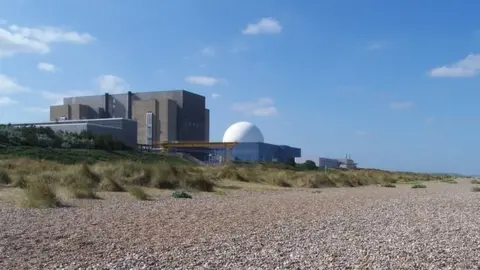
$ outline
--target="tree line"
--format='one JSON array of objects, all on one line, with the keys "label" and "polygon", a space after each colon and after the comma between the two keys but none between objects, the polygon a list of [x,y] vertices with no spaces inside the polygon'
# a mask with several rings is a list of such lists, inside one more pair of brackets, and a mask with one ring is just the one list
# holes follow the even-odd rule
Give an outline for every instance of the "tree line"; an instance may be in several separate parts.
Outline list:
[{"label": "tree line", "polygon": [[11,146],[26,146],[52,148],[63,148],[68,149],[72,148],[79,149],[100,149],[109,151],[118,150],[131,150],[131,147],[125,145],[122,141],[118,140],[109,134],[101,135],[95,135],[86,131],[79,133],[60,131],[55,131],[48,127],[24,126],[14,126],[10,125],[0,125],[0,144]]}]

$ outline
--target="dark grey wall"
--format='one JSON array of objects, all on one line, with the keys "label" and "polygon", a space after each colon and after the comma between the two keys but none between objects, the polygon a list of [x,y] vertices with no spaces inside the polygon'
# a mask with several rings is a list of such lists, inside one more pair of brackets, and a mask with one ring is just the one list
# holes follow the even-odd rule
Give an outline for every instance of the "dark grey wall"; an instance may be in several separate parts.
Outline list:
[{"label": "dark grey wall", "polygon": [[206,132],[205,131],[206,126],[205,115],[205,97],[200,95],[195,94],[187,91],[183,91],[183,103],[178,113],[178,139],[184,141],[205,141],[209,139],[205,137]]}]

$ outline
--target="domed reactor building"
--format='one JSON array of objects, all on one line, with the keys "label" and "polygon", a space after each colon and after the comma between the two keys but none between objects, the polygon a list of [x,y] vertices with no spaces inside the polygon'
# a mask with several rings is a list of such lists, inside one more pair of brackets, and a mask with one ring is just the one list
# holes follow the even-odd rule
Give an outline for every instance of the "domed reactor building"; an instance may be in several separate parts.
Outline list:
[{"label": "domed reactor building", "polygon": [[[225,131],[222,142],[226,144],[232,143],[236,144],[231,149],[230,158],[234,161],[269,162],[285,162],[290,158],[301,157],[301,149],[283,145],[277,145],[266,143],[264,141],[264,137],[260,129],[254,124],[247,122],[237,122],[232,125]],[[214,156],[213,162],[221,162],[222,157],[229,156],[222,152],[220,153],[217,152]]]},{"label": "domed reactor building", "polygon": [[182,153],[185,158],[193,157],[200,162],[210,164],[221,164],[228,161],[245,162],[278,162],[283,163],[292,158],[297,158],[301,156],[301,149],[284,145],[269,144],[264,142],[264,137],[260,129],[254,124],[247,122],[237,122],[229,127],[224,134],[222,142],[170,142],[162,143],[162,147],[170,152]]}]

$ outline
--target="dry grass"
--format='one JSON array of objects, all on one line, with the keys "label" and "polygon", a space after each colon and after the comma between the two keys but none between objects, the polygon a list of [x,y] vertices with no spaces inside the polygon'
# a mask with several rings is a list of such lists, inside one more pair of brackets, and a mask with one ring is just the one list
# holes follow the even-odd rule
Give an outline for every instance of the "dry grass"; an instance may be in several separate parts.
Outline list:
[{"label": "dry grass", "polygon": [[133,196],[135,198],[139,200],[148,200],[149,198],[148,194],[140,187],[134,186],[132,187],[130,187],[127,189],[129,194]]},{"label": "dry grass", "polygon": [[472,184],[480,184],[480,180],[476,179],[474,179],[470,181]]},{"label": "dry grass", "polygon": [[[103,191],[123,192],[128,191],[136,197],[128,187],[132,186],[155,189],[180,189],[190,191],[218,192],[233,188],[259,189],[296,188],[353,187],[373,184],[390,185],[397,183],[417,183],[436,180],[452,182],[451,178],[445,176],[399,172],[392,172],[369,169],[354,170],[304,171],[289,170],[282,167],[278,167],[262,165],[247,167],[240,167],[232,165],[218,166],[175,166],[167,164],[145,164],[127,161],[119,162],[100,162],[93,165],[82,164],[78,165],[64,165],[48,161],[24,159],[18,159],[0,160],[0,183],[11,187],[26,188],[28,193],[37,185],[51,203],[45,205],[55,205],[53,186],[58,186],[67,189],[74,198],[97,198],[96,192]],[[142,195],[134,189],[133,193]],[[35,194],[27,195],[33,198]]]},{"label": "dry grass", "polygon": [[476,186],[471,188],[472,192],[480,192],[480,186]]},{"label": "dry grass", "polygon": [[55,191],[51,184],[44,181],[30,181],[25,190],[26,199],[25,204],[26,207],[39,208],[50,208],[60,206],[60,202],[56,195]]}]

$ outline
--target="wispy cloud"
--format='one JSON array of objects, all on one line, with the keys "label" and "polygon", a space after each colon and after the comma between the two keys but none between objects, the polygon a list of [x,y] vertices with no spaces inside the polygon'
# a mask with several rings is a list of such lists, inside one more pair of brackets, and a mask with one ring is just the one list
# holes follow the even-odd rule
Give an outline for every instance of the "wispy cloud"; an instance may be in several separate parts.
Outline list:
[{"label": "wispy cloud", "polygon": [[15,79],[8,76],[4,74],[0,74],[0,93],[5,94],[11,94],[15,93],[28,91],[28,88],[19,84]]},{"label": "wispy cloud", "polygon": [[427,73],[432,77],[472,77],[478,75],[480,72],[480,54],[469,54],[465,58],[450,65],[446,65],[437,67],[432,69]]},{"label": "wispy cloud", "polygon": [[367,50],[378,50],[385,49],[387,45],[387,43],[382,41],[371,42],[367,47]]},{"label": "wispy cloud", "polygon": [[272,34],[278,34],[282,32],[283,28],[279,21],[271,17],[267,17],[260,19],[258,22],[249,24],[246,27],[242,32],[245,35],[251,35]]},{"label": "wispy cloud", "polygon": [[0,106],[4,106],[16,104],[19,102],[8,97],[0,97]]},{"label": "wispy cloud", "polygon": [[412,107],[413,107],[414,103],[410,101],[405,101],[401,102],[393,102],[389,105],[392,110],[403,110],[408,109]]},{"label": "wispy cloud", "polygon": [[356,132],[355,130],[355,135],[360,136],[366,136],[370,134],[369,132],[361,130],[357,130]]},{"label": "wispy cloud", "polygon": [[190,84],[200,85],[207,86],[213,86],[219,83],[220,81],[220,80],[214,77],[206,76],[199,76],[195,75],[193,76],[189,76],[185,78],[185,82],[186,82]]},{"label": "wispy cloud", "polygon": [[221,95],[217,93],[212,93],[211,96],[213,99],[217,99],[217,98],[221,97]]},{"label": "wispy cloud", "polygon": [[260,98],[253,101],[246,102],[242,102],[234,103],[232,107],[232,110],[240,112],[246,115],[257,116],[275,116],[280,115],[276,107],[273,99],[269,98]]},{"label": "wispy cloud", "polygon": [[49,26],[43,27],[21,27],[16,25],[12,25],[8,27],[1,27],[0,23],[0,57],[6,57],[15,55],[21,53],[33,53],[42,54],[49,53],[51,49],[50,45],[54,43],[86,44],[96,39],[88,33],[82,33]]},{"label": "wispy cloud", "polygon": [[215,49],[212,47],[206,47],[201,50],[201,54],[205,56],[214,56],[216,53]]},{"label": "wispy cloud", "polygon": [[105,92],[114,94],[127,92],[128,91],[130,86],[127,83],[124,79],[114,75],[100,75],[96,80],[100,88]]},{"label": "wispy cloud", "polygon": [[37,64],[37,68],[41,71],[49,72],[53,72],[52,73],[56,71],[56,67],[52,64],[44,62],[41,62]]}]

